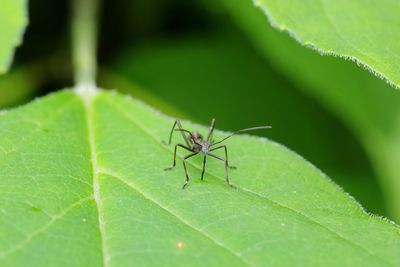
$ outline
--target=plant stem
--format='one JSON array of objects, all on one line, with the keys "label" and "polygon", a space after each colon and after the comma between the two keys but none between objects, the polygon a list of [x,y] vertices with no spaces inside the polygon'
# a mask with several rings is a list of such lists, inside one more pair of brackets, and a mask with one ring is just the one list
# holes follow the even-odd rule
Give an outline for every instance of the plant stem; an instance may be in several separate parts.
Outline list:
[{"label": "plant stem", "polygon": [[97,42],[97,28],[98,6],[99,5],[98,0],[74,0],[73,3],[72,26],[72,42],[74,73],[74,78],[76,87],[96,88],[96,80],[97,64],[96,60]]}]

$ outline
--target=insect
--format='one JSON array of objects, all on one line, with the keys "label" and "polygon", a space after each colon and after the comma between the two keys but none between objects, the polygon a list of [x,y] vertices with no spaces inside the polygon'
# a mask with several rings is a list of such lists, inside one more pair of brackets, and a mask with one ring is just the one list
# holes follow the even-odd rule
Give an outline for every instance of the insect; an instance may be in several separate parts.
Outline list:
[{"label": "insect", "polygon": [[[234,187],[231,182],[228,175],[228,168],[236,168],[229,165],[228,158],[228,153],[227,146],[221,143],[236,134],[242,132],[263,129],[271,128],[271,126],[261,126],[249,128],[242,129],[234,132],[224,138],[220,140],[215,142],[211,139],[215,128],[215,120],[213,117],[206,139],[197,131],[192,132],[188,130],[183,128],[179,120],[175,120],[169,136],[169,140],[167,145],[170,145],[174,131],[180,131],[184,140],[186,145],[181,144],[179,143],[175,145],[173,159],[173,166],[164,169],[167,171],[173,169],[176,165],[176,156],[177,148],[180,147],[191,152],[191,153],[183,158],[183,165],[185,172],[186,180],[182,188],[183,190],[187,186],[189,181],[189,177],[186,165],[186,160],[200,153],[204,154],[203,155],[203,163],[202,167],[201,180],[203,180],[205,171],[206,160],[208,156],[215,158],[224,162],[225,164],[225,179],[229,186]],[[219,149],[224,149],[225,154],[225,158],[222,157],[211,152]]]}]

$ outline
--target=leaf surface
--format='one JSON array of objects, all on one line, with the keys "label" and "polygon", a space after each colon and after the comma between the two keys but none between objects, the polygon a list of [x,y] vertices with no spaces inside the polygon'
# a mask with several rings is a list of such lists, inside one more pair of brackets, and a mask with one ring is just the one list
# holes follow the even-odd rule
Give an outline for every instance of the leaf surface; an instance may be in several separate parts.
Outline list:
[{"label": "leaf surface", "polygon": [[[370,1],[356,0],[307,0],[303,1],[271,0],[254,0],[255,5],[261,8],[273,26],[282,31],[286,31],[293,37],[303,44],[317,50],[321,53],[343,57],[355,61],[368,69],[378,76],[385,79],[390,84],[398,88],[400,87],[400,44],[399,39],[400,15],[400,2],[396,0],[374,0]],[[233,5],[241,1],[231,1]]]},{"label": "leaf surface", "polygon": [[11,63],[14,52],[15,47],[19,45],[22,39],[22,35],[27,24],[27,0],[2,0],[1,4],[0,13],[0,74],[5,73],[8,69]]},{"label": "leaf surface", "polygon": [[[116,94],[102,92],[82,97],[71,91],[64,91],[38,100],[34,103],[0,114],[0,266],[129,266],[134,264],[141,266],[202,266],[206,265],[219,266],[304,265],[329,265],[396,266],[400,264],[400,235],[398,227],[380,218],[367,215],[354,200],[344,193],[319,171],[300,157],[282,146],[263,138],[237,136],[228,142],[230,162],[238,167],[230,176],[237,189],[228,188],[223,179],[223,166],[220,161],[208,159],[206,176],[203,182],[199,180],[202,158],[198,157],[189,160],[188,169],[192,180],[186,190],[180,190],[185,176],[180,163],[182,152],[177,167],[168,173],[162,170],[172,163],[172,148],[161,143],[167,136],[173,121],[135,100]],[[207,128],[184,122],[185,127],[205,132]],[[219,131],[215,135],[216,140],[227,134]]]}]

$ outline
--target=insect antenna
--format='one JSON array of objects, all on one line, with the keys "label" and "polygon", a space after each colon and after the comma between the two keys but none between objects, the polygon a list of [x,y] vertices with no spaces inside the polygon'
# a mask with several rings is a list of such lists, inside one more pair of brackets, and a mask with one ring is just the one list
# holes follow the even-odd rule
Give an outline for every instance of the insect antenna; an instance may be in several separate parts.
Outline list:
[{"label": "insect antenna", "polygon": [[257,130],[262,129],[266,129],[273,128],[270,126],[257,126],[259,127],[254,127],[242,129],[234,132],[228,136],[219,141],[215,142],[210,145],[210,147],[215,145],[221,143],[234,135],[239,133],[242,132]]}]

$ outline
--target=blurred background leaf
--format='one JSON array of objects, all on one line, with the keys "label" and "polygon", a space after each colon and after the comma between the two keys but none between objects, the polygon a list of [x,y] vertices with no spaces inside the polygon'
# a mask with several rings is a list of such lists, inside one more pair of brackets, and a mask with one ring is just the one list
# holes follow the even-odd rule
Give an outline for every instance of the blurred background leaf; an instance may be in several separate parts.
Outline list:
[{"label": "blurred background leaf", "polygon": [[[256,6],[268,17],[271,24],[279,30],[286,31],[301,43],[316,50],[321,53],[336,56],[355,61],[361,66],[366,68],[376,75],[382,78],[395,87],[400,88],[400,49],[399,36],[397,32],[400,24],[400,2],[396,0],[371,0],[367,2],[362,0],[336,0],[332,1],[316,0],[291,1],[273,0],[255,0],[247,2]],[[236,0],[225,1],[231,5],[237,7],[247,3],[246,1]]]},{"label": "blurred background leaf", "polygon": [[27,6],[26,0],[1,0],[0,17],[0,74],[5,73],[10,67],[14,52],[15,47],[21,43],[24,31],[28,20],[26,12]]},{"label": "blurred background leaf", "polygon": [[25,67],[21,66],[21,67],[14,69],[6,75],[0,75],[0,108],[4,108],[11,107],[18,104],[23,101],[30,99],[35,96],[35,89],[38,88],[38,84],[35,78],[34,74],[36,73],[35,66],[27,66]]}]

